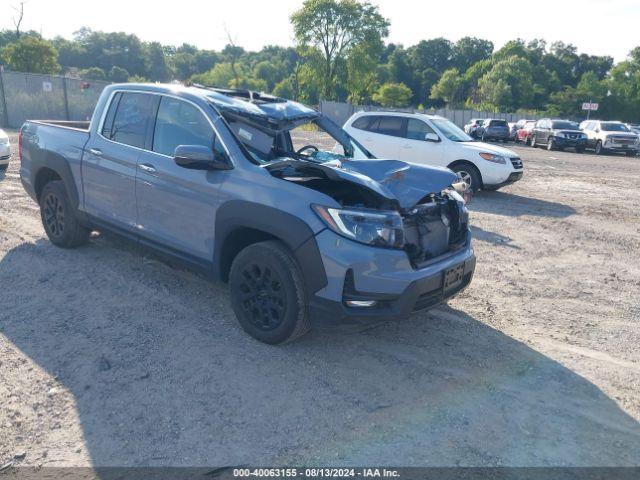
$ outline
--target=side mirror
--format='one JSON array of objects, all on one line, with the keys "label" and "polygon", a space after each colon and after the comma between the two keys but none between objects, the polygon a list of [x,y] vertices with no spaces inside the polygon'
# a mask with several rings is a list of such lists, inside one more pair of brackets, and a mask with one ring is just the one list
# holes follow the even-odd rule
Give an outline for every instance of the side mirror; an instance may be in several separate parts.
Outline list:
[{"label": "side mirror", "polygon": [[425,135],[425,141],[430,142],[440,142],[440,139],[437,134],[433,133],[430,132]]},{"label": "side mirror", "polygon": [[214,153],[211,147],[197,145],[180,145],[175,149],[174,156],[174,160],[177,165],[187,169],[200,170],[227,170],[231,168],[228,159]]}]

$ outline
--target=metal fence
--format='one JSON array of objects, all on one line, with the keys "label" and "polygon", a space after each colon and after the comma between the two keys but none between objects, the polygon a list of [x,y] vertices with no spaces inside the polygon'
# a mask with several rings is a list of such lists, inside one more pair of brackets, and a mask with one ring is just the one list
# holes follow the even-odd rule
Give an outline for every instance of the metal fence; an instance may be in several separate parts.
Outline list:
[{"label": "metal fence", "polygon": [[497,118],[506,120],[509,122],[515,122],[524,118],[534,120],[541,118],[539,115],[524,113],[509,113],[491,112],[471,110],[437,109],[424,110],[416,109],[389,108],[377,106],[371,106],[353,105],[348,103],[344,103],[328,101],[321,101],[320,106],[320,110],[332,120],[339,125],[343,125],[352,114],[358,111],[390,111],[420,113],[425,113],[444,117],[461,127],[467,123],[473,118]]},{"label": "metal fence", "polygon": [[28,119],[67,120],[79,121],[90,120],[92,113],[102,91],[108,82],[93,80],[83,80],[52,75],[11,72],[0,72],[0,127],[18,128]]}]

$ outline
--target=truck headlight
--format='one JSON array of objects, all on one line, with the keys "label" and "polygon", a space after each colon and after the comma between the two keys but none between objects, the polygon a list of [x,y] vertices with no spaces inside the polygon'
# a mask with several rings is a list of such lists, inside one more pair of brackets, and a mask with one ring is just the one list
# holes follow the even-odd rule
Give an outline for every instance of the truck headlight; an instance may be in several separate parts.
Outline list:
[{"label": "truck headlight", "polygon": [[492,154],[490,153],[483,152],[479,154],[483,159],[494,163],[501,164],[506,164],[506,159],[504,156]]},{"label": "truck headlight", "polygon": [[340,235],[352,240],[365,244],[378,247],[402,249],[404,243],[404,239],[402,219],[399,213],[394,211],[382,211],[362,209],[343,209],[312,205],[314,211],[331,230]]}]

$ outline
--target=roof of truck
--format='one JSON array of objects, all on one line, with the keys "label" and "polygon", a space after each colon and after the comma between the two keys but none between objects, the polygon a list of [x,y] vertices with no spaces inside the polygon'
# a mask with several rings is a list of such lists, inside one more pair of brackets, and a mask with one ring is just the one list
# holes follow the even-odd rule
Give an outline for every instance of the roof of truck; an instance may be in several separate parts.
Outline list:
[{"label": "roof of truck", "polygon": [[300,103],[260,92],[241,89],[230,89],[198,85],[186,86],[178,84],[124,84],[117,86],[129,90],[141,90],[159,93],[183,94],[196,96],[216,107],[222,115],[234,117],[242,117],[250,120],[262,127],[278,130],[288,129],[295,125],[311,121],[319,117],[321,113]]}]

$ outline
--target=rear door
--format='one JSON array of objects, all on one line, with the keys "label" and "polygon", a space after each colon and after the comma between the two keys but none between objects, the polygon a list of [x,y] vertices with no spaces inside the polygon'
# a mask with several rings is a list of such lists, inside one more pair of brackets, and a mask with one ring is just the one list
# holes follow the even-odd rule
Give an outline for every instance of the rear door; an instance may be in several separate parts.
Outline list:
[{"label": "rear door", "polygon": [[213,260],[215,213],[219,202],[218,191],[226,175],[224,171],[191,170],[178,166],[173,159],[175,148],[180,145],[196,145],[223,149],[208,118],[198,106],[185,100],[163,95],[159,104],[152,142],[149,151],[142,152],[138,159],[137,194],[139,233],[142,240],[164,248],[189,260],[199,262],[209,262]]},{"label": "rear door", "polygon": [[143,93],[127,92],[116,92],[112,97],[103,120],[96,133],[91,135],[84,152],[82,166],[82,173],[85,211],[97,219],[108,223],[127,232],[135,232],[137,221],[135,190],[135,182],[138,156],[149,146],[150,136],[158,100],[157,96]]},{"label": "rear door", "polygon": [[382,115],[365,115],[353,121],[347,131],[376,157],[382,159],[397,159],[401,145],[404,140],[406,129],[406,119],[401,116]]}]

